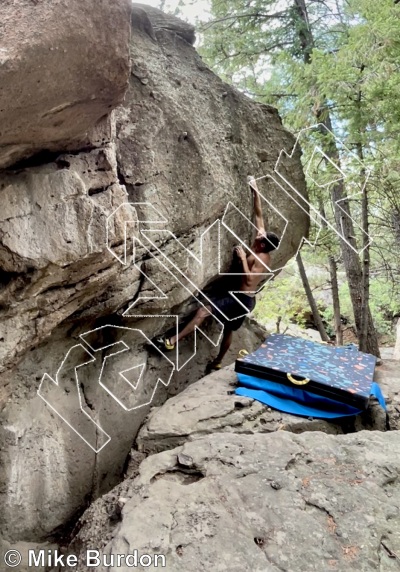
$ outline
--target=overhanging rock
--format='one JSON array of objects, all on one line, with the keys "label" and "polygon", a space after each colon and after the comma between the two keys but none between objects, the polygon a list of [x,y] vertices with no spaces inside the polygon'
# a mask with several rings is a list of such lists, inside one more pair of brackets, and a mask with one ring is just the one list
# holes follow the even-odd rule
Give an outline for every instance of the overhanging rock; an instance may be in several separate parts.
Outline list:
[{"label": "overhanging rock", "polygon": [[2,0],[1,7],[0,38],[0,169],[44,150],[58,152],[69,149],[75,150],[90,145],[100,145],[107,136],[106,117],[122,100],[126,89],[129,72],[128,40],[130,35],[129,18],[131,6],[129,0],[115,0],[111,2],[94,0]]}]

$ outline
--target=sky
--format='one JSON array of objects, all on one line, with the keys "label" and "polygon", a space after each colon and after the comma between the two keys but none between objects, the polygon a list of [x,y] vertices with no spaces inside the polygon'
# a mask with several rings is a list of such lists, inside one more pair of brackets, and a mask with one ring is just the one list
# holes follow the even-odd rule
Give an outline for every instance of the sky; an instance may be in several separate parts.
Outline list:
[{"label": "sky", "polygon": [[[205,19],[207,17],[209,6],[209,0],[186,0],[183,7],[182,5],[181,11],[182,17],[191,23],[194,24],[197,18]],[[180,2],[177,0],[165,0],[165,9],[170,12],[173,12]],[[160,7],[160,0],[139,0],[143,4],[147,4],[156,7]]]}]

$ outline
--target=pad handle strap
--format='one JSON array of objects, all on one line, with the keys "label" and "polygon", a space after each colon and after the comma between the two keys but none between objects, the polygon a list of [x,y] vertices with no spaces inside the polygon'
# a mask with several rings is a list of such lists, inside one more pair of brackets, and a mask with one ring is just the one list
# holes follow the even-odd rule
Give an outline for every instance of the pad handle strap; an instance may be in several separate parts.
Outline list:
[{"label": "pad handle strap", "polygon": [[305,378],[302,380],[297,380],[289,373],[287,373],[287,377],[289,381],[296,385],[298,385],[300,386],[308,384],[310,381],[310,379],[309,378]]}]

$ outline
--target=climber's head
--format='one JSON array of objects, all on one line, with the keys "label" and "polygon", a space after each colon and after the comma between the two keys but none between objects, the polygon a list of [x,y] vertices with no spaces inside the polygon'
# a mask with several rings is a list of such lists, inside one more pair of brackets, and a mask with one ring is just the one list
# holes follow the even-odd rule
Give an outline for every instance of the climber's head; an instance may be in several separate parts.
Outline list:
[{"label": "climber's head", "polygon": [[254,244],[254,251],[257,253],[268,253],[273,251],[278,248],[280,242],[280,238],[276,234],[271,232],[267,232],[266,234],[259,233],[256,238]]}]

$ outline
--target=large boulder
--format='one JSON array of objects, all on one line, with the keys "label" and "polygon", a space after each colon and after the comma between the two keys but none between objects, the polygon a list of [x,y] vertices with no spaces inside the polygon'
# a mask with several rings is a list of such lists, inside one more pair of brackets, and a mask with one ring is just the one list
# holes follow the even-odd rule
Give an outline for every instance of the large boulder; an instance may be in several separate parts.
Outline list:
[{"label": "large boulder", "polygon": [[129,0],[22,0],[3,0],[1,5],[0,38],[0,168],[7,166],[38,152],[77,149],[88,145],[101,143],[101,123],[115,106],[121,103],[126,89],[129,72],[129,58],[128,45],[130,33],[129,19],[131,4]]},{"label": "large boulder", "polygon": [[[259,183],[269,202],[264,203],[271,230],[286,234],[272,264],[278,269],[294,255],[309,226],[308,216],[298,203],[290,199],[290,189],[274,170],[282,148],[291,151],[296,141],[283,127],[276,109],[254,102],[222,82],[204,64],[193,46],[193,28],[178,20],[141,6],[133,8],[131,49],[132,69],[124,104],[104,119],[105,130],[100,138],[81,149],[79,141],[66,146],[63,136],[53,143],[37,139],[38,148],[52,150],[31,161],[12,165],[0,175],[0,199],[4,207],[0,216],[0,403],[0,493],[4,508],[0,515],[1,533],[6,541],[40,542],[51,537],[79,514],[89,502],[118,483],[136,435],[151,406],[158,405],[201,377],[221,331],[215,321],[181,345],[178,369],[168,357],[149,351],[149,340],[175,324],[175,315],[185,320],[199,303],[194,295],[229,270],[234,243],[252,239],[252,198],[246,183],[247,174],[274,176]],[[87,78],[100,99],[107,99],[107,89],[101,85],[101,72],[109,73],[110,89],[115,84],[115,96],[106,103],[111,108],[121,98],[121,66],[95,42],[111,42],[107,49],[124,52],[126,66],[129,18],[120,26],[125,4],[104,2],[68,3],[68,16],[87,26],[90,49],[79,45],[80,23],[73,34],[67,24],[64,39],[76,44],[81,58],[58,82],[86,85]],[[299,148],[292,156],[284,155],[277,170],[306,198]],[[53,19],[44,11],[49,2],[26,3],[20,14],[24,23],[36,8],[46,31]],[[246,340],[245,329],[237,333],[234,352],[243,346],[253,348],[261,342],[258,332]],[[6,164],[34,151],[18,148],[19,140],[9,140]],[[48,61],[39,49],[24,52],[34,69]],[[87,130],[86,117],[66,115],[70,129]],[[40,101],[41,83],[30,91],[31,102]],[[202,261],[188,254],[183,245],[199,256],[203,234]],[[64,3],[54,2],[55,14]],[[218,220],[222,247],[218,248]]]},{"label": "large boulder", "polygon": [[[193,29],[176,18],[166,17],[158,10],[149,10],[150,17],[155,19],[154,27],[143,6],[133,10],[132,63],[131,81],[124,105],[118,109],[116,126],[109,117],[107,134],[98,149],[58,155],[53,162],[0,175],[0,199],[5,206],[0,221],[0,261],[1,269],[0,311],[4,331],[1,335],[0,370],[15,364],[17,359],[52,334],[70,316],[85,323],[128,309],[132,300],[136,300],[135,308],[144,313],[167,313],[173,308],[189,312],[195,299],[189,293],[202,288],[228,268],[237,239],[250,240],[253,230],[246,217],[252,217],[252,199],[246,183],[247,174],[272,175],[281,183],[266,178],[259,186],[270,201],[264,204],[270,228],[285,234],[272,266],[278,269],[294,255],[302,238],[308,231],[309,219],[302,208],[283,191],[285,184],[274,171],[281,149],[292,150],[296,140],[283,128],[276,109],[252,101],[225,84],[205,66],[188,39]],[[124,240],[127,222],[132,221],[128,234],[138,238],[138,221],[153,220],[155,216],[167,223],[152,225],[152,233],[140,238],[147,241],[147,250],[136,245],[137,261],[153,284],[142,276],[131,259],[123,260]],[[300,151],[297,147],[292,157],[283,155],[279,170],[299,192],[306,196],[305,183],[300,161]],[[163,254],[187,272],[186,289],[181,275],[173,277],[155,260],[155,246],[162,244]],[[193,247],[196,255],[202,243],[202,263],[189,259],[181,245]],[[150,307],[149,295],[156,285],[168,294]],[[154,335],[166,327],[161,319],[149,334]],[[221,248],[218,252],[218,228],[214,223],[221,220]],[[106,230],[111,224],[113,231],[107,238]],[[137,205],[135,209],[126,205],[128,200]]]}]

